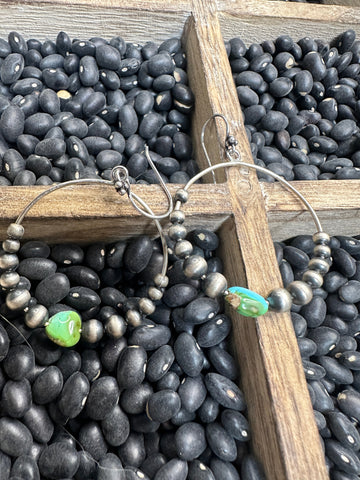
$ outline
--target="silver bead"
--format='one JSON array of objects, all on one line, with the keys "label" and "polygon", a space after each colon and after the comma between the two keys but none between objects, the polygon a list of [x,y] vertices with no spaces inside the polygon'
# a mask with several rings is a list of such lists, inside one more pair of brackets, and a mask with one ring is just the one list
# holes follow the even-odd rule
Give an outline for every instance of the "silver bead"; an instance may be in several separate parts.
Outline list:
[{"label": "silver bead", "polygon": [[182,240],[186,237],[187,233],[187,228],[182,225],[177,224],[171,226],[168,231],[168,234],[171,239],[176,241],[181,240]]},{"label": "silver bead", "polygon": [[30,300],[31,296],[30,292],[28,290],[24,289],[14,289],[7,294],[6,299],[6,303],[7,307],[11,310],[19,310],[25,308],[28,304]]},{"label": "silver bead", "polygon": [[192,243],[187,240],[180,240],[182,241],[178,241],[175,245],[174,252],[177,257],[181,258],[185,258],[192,254],[193,248]]},{"label": "silver bead", "polygon": [[163,295],[162,291],[159,289],[155,287],[149,287],[148,291],[148,295],[151,300],[156,301],[161,299]]},{"label": "silver bead", "polygon": [[329,258],[331,255],[331,250],[329,246],[321,244],[315,245],[313,252],[316,257],[325,258]]},{"label": "silver bead", "polygon": [[136,310],[131,309],[126,312],[126,319],[129,324],[134,327],[140,326],[142,323],[142,318],[140,312],[139,312]]},{"label": "silver bead", "polygon": [[155,306],[154,303],[148,298],[144,297],[139,299],[139,307],[142,312],[146,315],[148,315],[152,314],[155,310]]},{"label": "silver bead", "polygon": [[48,311],[43,305],[37,304],[29,308],[25,315],[25,324],[30,328],[37,328],[42,326],[45,324],[49,317]]},{"label": "silver bead", "polygon": [[330,266],[328,262],[325,260],[317,257],[313,257],[309,262],[308,269],[318,271],[321,275],[325,275],[329,270]]},{"label": "silver bead", "polygon": [[178,201],[179,201],[182,203],[186,203],[188,199],[189,195],[190,194],[186,191],[188,190],[180,189],[175,193],[175,202]]},{"label": "silver bead", "polygon": [[7,231],[7,235],[11,238],[16,239],[20,239],[23,237],[24,231],[24,227],[20,224],[15,223],[11,223],[8,228]]},{"label": "silver bead", "polygon": [[0,269],[5,270],[10,270],[14,269],[18,266],[19,262],[18,256],[16,254],[12,253],[5,253],[1,255],[0,256]]},{"label": "silver bead", "polygon": [[192,255],[185,260],[183,264],[183,272],[186,277],[193,279],[198,279],[205,275],[207,271],[208,267],[207,263],[205,259],[199,255]]},{"label": "silver bead", "polygon": [[293,300],[288,290],[281,288],[277,288],[272,290],[269,295],[266,299],[269,304],[269,308],[277,312],[285,312],[290,311],[292,304]]},{"label": "silver bead", "polygon": [[325,245],[330,243],[330,237],[326,232],[320,231],[322,232],[317,232],[314,234],[312,238],[314,243],[317,244],[325,244]]},{"label": "silver bead", "polygon": [[2,243],[2,247],[4,251],[9,253],[13,253],[17,252],[20,248],[20,241],[16,239],[7,239]]},{"label": "silver bead", "polygon": [[291,295],[293,303],[297,305],[305,305],[309,303],[313,297],[313,293],[311,287],[307,283],[297,280],[299,281],[294,281],[287,285],[287,289]]},{"label": "silver bead", "polygon": [[10,289],[15,287],[19,283],[20,277],[18,273],[14,271],[9,271],[1,274],[0,279],[0,285],[5,289]]},{"label": "silver bead", "polygon": [[225,276],[218,272],[214,272],[207,275],[202,284],[202,288],[204,292],[207,296],[211,298],[215,298],[221,295],[226,291],[227,287],[227,281]]},{"label": "silver bead", "polygon": [[155,285],[159,288],[165,288],[167,287],[169,282],[169,278],[165,275],[163,275],[160,273],[159,273],[155,275],[154,280]]},{"label": "silver bead", "polygon": [[99,341],[103,337],[104,331],[103,324],[99,321],[95,319],[91,319],[87,321],[82,323],[81,334],[81,338],[87,342],[90,343],[95,343]]},{"label": "silver bead", "polygon": [[126,323],[123,317],[115,314],[110,316],[107,320],[105,324],[105,331],[110,337],[115,338],[119,338],[123,336],[125,334],[127,327]]},{"label": "silver bead", "polygon": [[307,270],[303,273],[302,277],[302,281],[308,284],[313,288],[320,288],[323,284],[323,276],[318,272],[314,270]]},{"label": "silver bead", "polygon": [[172,211],[169,217],[171,223],[176,224],[180,224],[184,223],[185,219],[185,215],[183,211],[177,209]]}]

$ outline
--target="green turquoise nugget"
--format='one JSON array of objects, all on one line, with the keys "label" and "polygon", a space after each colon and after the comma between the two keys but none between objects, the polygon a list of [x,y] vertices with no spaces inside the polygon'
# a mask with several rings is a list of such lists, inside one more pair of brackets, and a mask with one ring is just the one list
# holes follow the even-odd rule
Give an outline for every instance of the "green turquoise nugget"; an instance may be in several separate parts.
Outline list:
[{"label": "green turquoise nugget", "polygon": [[244,316],[252,317],[256,317],[260,316],[264,314],[268,311],[268,303],[263,297],[256,293],[248,289],[241,287],[234,286],[228,289],[229,294],[225,295],[225,300],[240,314]]},{"label": "green turquoise nugget", "polygon": [[63,311],[51,316],[45,327],[47,336],[55,343],[64,347],[70,347],[75,345],[80,340],[81,328],[81,318],[75,311]]}]

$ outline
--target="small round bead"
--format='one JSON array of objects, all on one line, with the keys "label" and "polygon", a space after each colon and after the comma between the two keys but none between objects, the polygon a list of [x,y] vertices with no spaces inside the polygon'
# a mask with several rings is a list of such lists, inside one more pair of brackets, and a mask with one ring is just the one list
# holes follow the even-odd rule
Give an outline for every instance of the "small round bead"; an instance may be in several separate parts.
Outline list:
[{"label": "small round bead", "polygon": [[142,322],[142,318],[140,312],[139,312],[136,310],[131,309],[126,312],[126,319],[129,324],[134,327],[140,326]]},{"label": "small round bead", "polygon": [[159,288],[165,288],[167,287],[169,282],[169,278],[165,275],[163,275],[160,273],[159,273],[155,275],[154,280],[155,285]]},{"label": "small round bead", "polygon": [[99,321],[95,319],[92,319],[82,323],[81,334],[81,338],[87,342],[90,343],[95,343],[102,339],[104,333],[103,324]]},{"label": "small round bead", "polygon": [[207,263],[205,259],[199,255],[192,255],[185,260],[183,264],[183,272],[186,277],[193,279],[198,279],[205,275],[207,271],[208,267]]},{"label": "small round bead", "polygon": [[277,312],[285,312],[290,311],[292,304],[292,298],[288,290],[281,288],[277,288],[272,290],[269,295],[266,299],[269,304],[269,308]]},{"label": "small round bead", "polygon": [[303,273],[302,280],[307,283],[313,288],[320,288],[323,284],[323,276],[318,272],[314,270],[307,270]]},{"label": "small round bead", "polygon": [[313,236],[312,238],[314,243],[317,244],[329,244],[330,242],[330,237],[326,232],[320,231],[322,232],[316,232]]},{"label": "small round bead", "polygon": [[105,324],[105,331],[110,337],[115,338],[119,338],[123,336],[125,334],[127,326],[125,321],[123,317],[115,314],[110,316],[107,320]]},{"label": "small round bead", "polygon": [[169,217],[171,223],[176,224],[182,224],[185,220],[185,215],[183,211],[177,209],[172,211]]},{"label": "small round bead", "polygon": [[331,250],[329,246],[321,244],[319,244],[314,247],[313,252],[316,257],[325,258],[329,258],[331,255]]},{"label": "small round bead", "polygon": [[16,254],[12,253],[5,253],[0,256],[0,269],[5,270],[10,270],[14,269],[18,266],[19,262],[18,256]]},{"label": "small round bead", "polygon": [[19,310],[25,308],[28,304],[30,300],[31,296],[30,292],[28,290],[24,289],[14,289],[7,294],[6,299],[6,303],[7,307],[11,310]]},{"label": "small round bead", "polygon": [[7,235],[11,238],[16,239],[20,239],[23,237],[24,231],[24,227],[20,224],[15,223],[11,223],[8,228],[7,231]]},{"label": "small round bead", "polygon": [[163,295],[162,291],[159,289],[155,287],[149,287],[148,291],[148,295],[151,300],[156,301],[161,299]]},{"label": "small round bead", "polygon": [[325,275],[328,271],[330,267],[329,263],[325,260],[317,257],[313,257],[309,262],[308,269],[318,271],[321,275]]},{"label": "small round bead", "polygon": [[0,279],[0,285],[5,289],[10,289],[15,287],[19,283],[20,277],[18,273],[14,271],[9,271],[11,272],[5,272],[1,274]]},{"label": "small round bead", "polygon": [[48,311],[43,305],[37,304],[35,305],[30,307],[26,313],[25,316],[25,324],[30,328],[37,328],[42,326],[45,324],[49,317]]},{"label": "small round bead", "polygon": [[309,303],[313,297],[313,293],[311,287],[307,283],[297,280],[299,281],[294,281],[289,283],[286,287],[292,297],[293,303],[297,305],[305,305]]},{"label": "small round bead", "polygon": [[17,252],[20,248],[20,241],[16,239],[8,239],[4,241],[3,240],[2,247],[4,251],[9,253],[13,253]]},{"label": "small round bead", "polygon": [[150,315],[150,314],[154,313],[155,309],[155,305],[154,304],[149,298],[144,297],[139,300],[139,307],[142,312],[146,315]]},{"label": "small round bead", "polygon": [[185,258],[192,254],[193,248],[192,243],[187,240],[183,240],[176,243],[174,250],[175,255],[180,258]]},{"label": "small round bead", "polygon": [[214,272],[207,275],[202,284],[202,288],[204,292],[207,296],[211,298],[215,298],[223,294],[227,289],[227,281],[225,276],[218,272]]},{"label": "small round bead", "polygon": [[188,190],[180,189],[175,193],[175,201],[179,201],[182,203],[186,203],[188,199],[189,195],[190,194],[186,191]]},{"label": "small round bead", "polygon": [[178,225],[173,225],[169,228],[168,233],[169,237],[173,240],[178,241],[178,240],[182,240],[186,237],[187,233],[187,228],[182,225],[180,225],[176,224]]}]

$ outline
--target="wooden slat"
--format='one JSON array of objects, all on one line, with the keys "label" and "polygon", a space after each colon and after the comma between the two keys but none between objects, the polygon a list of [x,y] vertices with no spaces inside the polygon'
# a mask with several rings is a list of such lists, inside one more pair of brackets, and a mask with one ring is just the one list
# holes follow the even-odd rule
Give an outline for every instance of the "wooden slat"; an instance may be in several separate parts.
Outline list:
[{"label": "wooden slat", "polygon": [[[87,243],[104,239],[112,241],[146,233],[155,235],[156,229],[152,222],[136,210],[130,202],[127,195],[121,196],[110,186],[103,186],[73,186],[54,192],[37,203],[29,212],[24,220],[25,238],[42,239],[52,242],[62,241]],[[213,230],[218,229],[231,214],[231,205],[226,184],[215,188],[211,186],[198,185],[191,193],[191,197],[187,206],[187,224],[192,228],[209,224]],[[36,195],[44,191],[47,187],[0,187],[0,238],[4,238],[9,223],[15,220],[25,206],[33,200]],[[146,187],[135,185],[131,190],[149,204],[155,213],[164,213],[167,208],[167,201],[159,185],[153,185]],[[169,190],[173,195],[179,186],[169,185]],[[210,192],[212,202],[207,201]]]},{"label": "wooden slat", "polygon": [[[289,315],[269,314],[256,320],[234,316],[234,339],[241,370],[242,385],[247,399],[253,438],[253,448],[262,461],[268,478],[279,480],[323,480],[328,479],[322,451],[304,376],[299,352]],[[265,209],[260,187],[253,171],[246,175],[232,168],[228,175],[228,182],[234,217],[225,224],[220,233],[223,239],[223,257],[229,281],[241,281],[265,296],[273,288],[282,284],[276,263],[272,240],[267,226]],[[239,141],[243,159],[252,162],[251,155],[242,122],[239,104],[235,101],[236,93],[217,21],[209,8],[203,8],[200,3],[195,9],[195,18],[190,20],[188,27],[188,61],[190,69],[195,68],[200,58],[203,65],[197,76],[204,72],[206,78],[196,77],[201,86],[206,85],[209,92],[212,113],[223,113],[229,120],[233,133]],[[208,147],[216,160],[218,150],[215,137]],[[205,119],[198,113],[197,121],[201,125]]]},{"label": "wooden slat", "polygon": [[0,31],[0,36],[6,38],[9,32],[13,30],[22,34],[26,39],[34,37],[43,40],[50,39],[54,41],[58,32],[64,30],[73,38],[89,39],[93,36],[102,36],[108,39],[114,36],[121,36],[128,42],[138,42],[143,43],[150,40],[159,42],[174,36],[181,37],[184,23],[190,12],[190,3],[185,0],[177,2],[170,2],[163,0],[132,0],[128,2],[120,2],[116,0],[104,0],[100,1],[92,0],[52,0],[7,1],[1,0],[0,5],[1,16]]},{"label": "wooden slat", "polygon": [[[353,236],[360,234],[360,182],[356,180],[333,180],[329,181],[297,181],[292,183],[305,197],[316,210],[325,231],[332,235],[340,234]],[[283,240],[301,234],[313,234],[315,226],[310,215],[300,200],[277,183],[272,184],[261,182],[261,187],[265,201],[270,231],[274,240]]]},{"label": "wooden slat", "polygon": [[360,34],[360,9],[343,6],[327,5],[313,5],[291,2],[252,0],[243,1],[239,0],[217,0],[217,7],[219,11],[219,20],[225,41],[237,36],[242,38],[247,45],[254,42],[260,42],[267,39],[275,39],[278,35],[286,34],[291,36],[294,40],[309,36],[329,41],[350,27]]}]

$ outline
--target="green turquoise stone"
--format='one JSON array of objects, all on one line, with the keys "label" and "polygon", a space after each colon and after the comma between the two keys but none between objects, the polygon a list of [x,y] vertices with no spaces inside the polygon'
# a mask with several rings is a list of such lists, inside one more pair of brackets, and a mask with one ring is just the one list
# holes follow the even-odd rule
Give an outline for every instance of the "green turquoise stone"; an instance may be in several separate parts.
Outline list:
[{"label": "green turquoise stone", "polygon": [[81,318],[76,312],[72,311],[62,311],[52,316],[48,321],[45,328],[47,336],[55,343],[61,346],[66,347],[70,347],[76,344],[80,340],[81,326]]},{"label": "green turquoise stone", "polygon": [[229,293],[225,296],[225,300],[240,314],[244,316],[252,317],[256,317],[260,316],[264,314],[268,311],[268,303],[263,297],[256,293],[248,289],[241,287],[235,286],[229,288],[228,291]]}]

